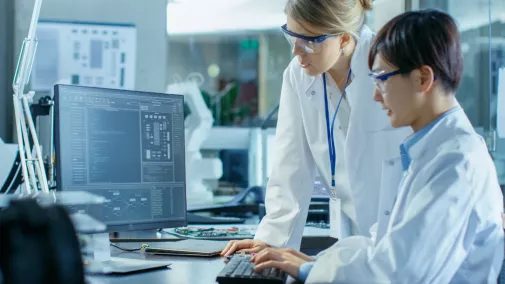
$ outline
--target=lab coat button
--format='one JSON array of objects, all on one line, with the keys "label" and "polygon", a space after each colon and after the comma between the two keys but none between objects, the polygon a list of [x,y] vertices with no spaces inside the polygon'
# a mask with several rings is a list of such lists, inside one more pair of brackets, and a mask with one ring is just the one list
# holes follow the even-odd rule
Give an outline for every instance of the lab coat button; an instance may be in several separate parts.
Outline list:
[{"label": "lab coat button", "polygon": [[315,90],[311,91],[311,95],[315,95],[315,91],[313,91]]},{"label": "lab coat button", "polygon": [[394,161],[390,161],[387,163],[391,166],[394,166],[395,162],[394,164]]},{"label": "lab coat button", "polygon": [[387,210],[384,212],[386,216],[389,216],[390,215],[390,211]]},{"label": "lab coat button", "polygon": [[339,130],[342,130],[342,126],[340,124],[339,126]]}]

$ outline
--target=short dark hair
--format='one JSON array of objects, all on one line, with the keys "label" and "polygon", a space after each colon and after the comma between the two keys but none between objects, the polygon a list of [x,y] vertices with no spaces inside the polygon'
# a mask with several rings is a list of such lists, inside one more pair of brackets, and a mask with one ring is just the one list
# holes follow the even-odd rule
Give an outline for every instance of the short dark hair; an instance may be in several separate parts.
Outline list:
[{"label": "short dark hair", "polygon": [[408,71],[419,68],[424,65],[430,66],[433,70],[435,75],[441,82],[446,91],[455,92],[459,85],[463,69],[463,61],[461,49],[460,36],[457,26],[452,17],[445,13],[437,10],[428,9],[424,10],[407,12],[397,16],[391,20],[378,32],[370,50],[368,61],[369,66],[371,70],[374,61],[377,54],[379,54],[387,61],[396,66],[401,70]]}]

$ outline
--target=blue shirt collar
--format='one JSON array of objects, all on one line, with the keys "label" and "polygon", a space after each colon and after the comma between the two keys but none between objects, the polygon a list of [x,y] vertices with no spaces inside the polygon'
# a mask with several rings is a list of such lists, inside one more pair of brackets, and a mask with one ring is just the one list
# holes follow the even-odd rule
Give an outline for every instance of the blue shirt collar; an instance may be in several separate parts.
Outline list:
[{"label": "blue shirt collar", "polygon": [[409,150],[419,141],[436,125],[444,118],[453,113],[461,109],[461,107],[457,106],[447,111],[441,115],[436,119],[417,132],[413,133],[412,135],[405,139],[405,140],[400,146],[400,151],[403,170],[407,171],[409,167],[411,162],[411,158],[409,154]]}]

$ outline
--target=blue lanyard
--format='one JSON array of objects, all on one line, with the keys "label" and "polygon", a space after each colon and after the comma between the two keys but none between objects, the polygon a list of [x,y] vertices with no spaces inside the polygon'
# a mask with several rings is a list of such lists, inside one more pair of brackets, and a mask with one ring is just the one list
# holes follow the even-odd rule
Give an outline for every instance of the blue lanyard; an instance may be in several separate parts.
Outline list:
[{"label": "blue lanyard", "polygon": [[333,190],[335,187],[335,175],[336,153],[335,146],[333,136],[333,132],[335,119],[339,109],[340,104],[345,94],[352,72],[350,69],[347,77],[346,82],[339,101],[333,116],[332,122],[330,127],[328,100],[327,95],[326,78],[325,73],[323,73],[324,95],[325,107],[326,121],[328,142],[330,162],[331,178],[331,186]]}]

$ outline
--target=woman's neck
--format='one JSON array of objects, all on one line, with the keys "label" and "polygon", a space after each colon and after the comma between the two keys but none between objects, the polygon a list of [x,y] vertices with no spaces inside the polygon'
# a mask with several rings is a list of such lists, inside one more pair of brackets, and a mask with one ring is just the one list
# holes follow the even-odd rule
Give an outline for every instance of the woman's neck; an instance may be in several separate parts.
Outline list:
[{"label": "woman's neck", "polygon": [[343,49],[343,54],[341,54],[336,63],[332,66],[328,72],[332,77],[335,82],[340,86],[340,84],[345,84],[345,79],[347,76],[350,69],[352,57],[356,46],[356,42],[352,36],[349,42]]},{"label": "woman's neck", "polygon": [[456,100],[454,95],[450,94],[443,94],[438,96],[438,98],[432,102],[426,105],[423,109],[419,110],[419,115],[417,119],[412,123],[411,127],[415,133],[417,132],[425,127],[429,124],[434,121],[446,112],[455,107],[458,106],[457,100]]}]

